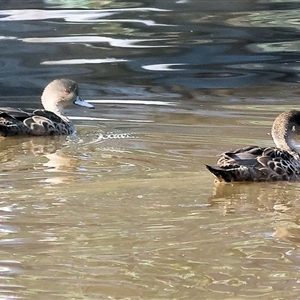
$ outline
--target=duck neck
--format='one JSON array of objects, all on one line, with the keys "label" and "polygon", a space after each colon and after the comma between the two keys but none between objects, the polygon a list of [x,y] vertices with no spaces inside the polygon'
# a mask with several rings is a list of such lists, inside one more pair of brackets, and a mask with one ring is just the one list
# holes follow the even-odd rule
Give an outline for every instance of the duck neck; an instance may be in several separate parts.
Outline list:
[{"label": "duck neck", "polygon": [[58,107],[53,107],[55,108],[51,108],[51,110],[46,108],[44,109],[51,111],[57,115],[60,116],[64,116],[64,114],[62,110]]},{"label": "duck neck", "polygon": [[59,117],[65,122],[70,122],[70,121],[64,113],[63,108],[57,105],[52,105],[44,104],[43,102],[43,105],[45,109],[45,110],[50,111],[57,115]]},{"label": "duck neck", "polygon": [[67,123],[71,123],[70,119],[64,114],[63,110],[62,110],[58,108],[57,109],[52,111],[54,113],[59,117],[65,122]]}]

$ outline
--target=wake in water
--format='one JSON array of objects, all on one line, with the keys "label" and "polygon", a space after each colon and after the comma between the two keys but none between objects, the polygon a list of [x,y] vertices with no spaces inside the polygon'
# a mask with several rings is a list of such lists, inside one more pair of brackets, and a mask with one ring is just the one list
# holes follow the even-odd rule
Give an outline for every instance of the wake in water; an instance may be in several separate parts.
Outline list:
[{"label": "wake in water", "polygon": [[138,137],[134,136],[130,133],[121,133],[113,132],[110,132],[106,133],[100,133],[96,140],[95,140],[89,143],[94,143],[101,142],[107,140],[124,139],[132,138],[136,138]]}]

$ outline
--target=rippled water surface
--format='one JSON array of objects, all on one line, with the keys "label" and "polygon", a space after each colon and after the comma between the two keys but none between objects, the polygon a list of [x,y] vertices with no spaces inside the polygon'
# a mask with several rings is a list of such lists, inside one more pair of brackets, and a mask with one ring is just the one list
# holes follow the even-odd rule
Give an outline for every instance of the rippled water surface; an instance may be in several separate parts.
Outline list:
[{"label": "rippled water surface", "polygon": [[281,111],[299,107],[299,23],[300,1],[201,1],[195,0],[169,1],[81,1],[37,0],[27,1],[8,0],[0,2],[0,106],[37,108],[43,87],[55,77],[70,77],[79,83],[81,96],[95,105],[94,111],[71,108],[67,111],[77,129],[77,135],[70,137],[1,138],[0,144],[0,299],[259,299],[298,299],[300,295],[300,216],[300,190],[298,182],[214,185],[213,177],[205,170],[205,164],[213,164],[221,152],[245,145],[273,145],[269,132],[274,119]]}]

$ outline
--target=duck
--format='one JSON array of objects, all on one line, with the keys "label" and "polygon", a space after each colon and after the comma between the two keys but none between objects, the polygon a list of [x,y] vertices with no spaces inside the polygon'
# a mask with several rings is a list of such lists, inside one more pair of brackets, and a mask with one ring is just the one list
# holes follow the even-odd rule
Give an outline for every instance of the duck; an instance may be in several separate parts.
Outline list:
[{"label": "duck", "polygon": [[240,182],[263,181],[294,181],[300,178],[300,154],[297,149],[294,140],[295,136],[300,134],[300,110],[289,110],[280,114],[275,119],[272,126],[271,135],[276,147],[271,147],[249,146],[222,153],[215,166],[207,165],[205,166],[214,176],[216,182]]},{"label": "duck", "polygon": [[41,136],[64,135],[73,135],[76,133],[74,125],[68,117],[64,113],[64,109],[72,103],[90,109],[94,109],[93,105],[83,100],[79,95],[78,83],[70,79],[62,78],[51,81],[44,89],[41,97],[41,101],[44,109],[37,109],[33,111],[24,110],[8,107],[4,107],[0,108],[0,136],[4,137],[21,135],[24,136]]}]

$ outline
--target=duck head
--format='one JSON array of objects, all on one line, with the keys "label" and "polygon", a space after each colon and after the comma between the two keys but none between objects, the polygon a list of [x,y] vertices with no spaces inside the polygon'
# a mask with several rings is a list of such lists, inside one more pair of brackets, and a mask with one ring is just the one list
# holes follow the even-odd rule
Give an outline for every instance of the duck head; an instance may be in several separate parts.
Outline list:
[{"label": "duck head", "polygon": [[291,110],[282,113],[275,119],[273,124],[271,133],[274,141],[277,147],[281,149],[285,150],[293,154],[299,154],[294,141],[295,137],[300,135],[300,110]]},{"label": "duck head", "polygon": [[73,103],[80,106],[93,109],[94,107],[93,105],[85,101],[79,96],[78,87],[77,83],[75,81],[68,79],[55,79],[46,86],[43,92],[41,99],[43,106],[46,110],[51,111],[57,114],[63,114],[63,109]]}]

